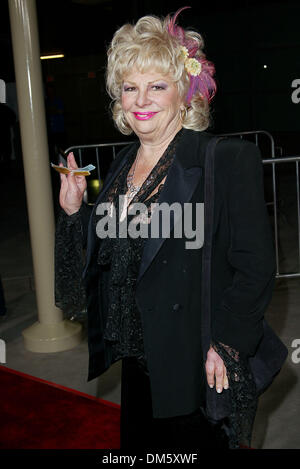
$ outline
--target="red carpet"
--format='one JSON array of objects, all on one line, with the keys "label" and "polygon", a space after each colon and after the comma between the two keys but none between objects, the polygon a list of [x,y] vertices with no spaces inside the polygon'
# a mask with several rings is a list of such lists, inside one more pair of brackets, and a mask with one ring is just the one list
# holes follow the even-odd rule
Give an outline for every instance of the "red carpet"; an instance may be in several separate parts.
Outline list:
[{"label": "red carpet", "polygon": [[0,449],[118,449],[119,445],[120,406],[56,384],[52,383],[0,366]]}]

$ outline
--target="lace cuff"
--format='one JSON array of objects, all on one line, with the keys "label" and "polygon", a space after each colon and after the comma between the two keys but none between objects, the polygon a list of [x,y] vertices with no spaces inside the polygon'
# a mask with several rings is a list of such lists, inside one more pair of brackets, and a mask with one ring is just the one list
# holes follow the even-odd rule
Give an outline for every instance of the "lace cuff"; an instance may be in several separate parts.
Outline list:
[{"label": "lace cuff", "polygon": [[55,239],[55,302],[56,306],[62,309],[67,316],[80,313],[85,310],[86,301],[85,290],[82,280],[82,274],[83,270],[85,253],[84,254],[85,234],[87,228],[84,224],[87,208],[83,203],[79,211],[69,216],[62,210],[59,215],[56,226]]},{"label": "lace cuff", "polygon": [[249,366],[247,358],[231,347],[220,342],[216,342],[211,345],[222,359],[226,368],[229,384],[229,388],[230,398],[231,410],[229,418],[229,426],[228,430],[229,444],[230,448],[235,449],[243,447],[250,447],[253,427],[258,401],[255,382]]}]

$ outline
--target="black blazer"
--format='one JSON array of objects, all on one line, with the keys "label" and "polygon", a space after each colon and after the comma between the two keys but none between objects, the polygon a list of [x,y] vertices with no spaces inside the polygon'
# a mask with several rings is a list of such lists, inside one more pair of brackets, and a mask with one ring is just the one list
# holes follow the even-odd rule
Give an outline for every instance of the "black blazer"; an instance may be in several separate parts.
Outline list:
[{"label": "black blazer", "polygon": [[[238,139],[230,138],[221,141],[217,147],[215,165],[215,207],[212,270],[212,332],[214,340],[230,345],[246,356],[253,355],[262,336],[262,318],[271,298],[275,280],[275,261],[273,236],[264,198],[263,169],[260,153],[254,144]],[[136,288],[136,302],[141,315],[144,334],[144,343],[150,379],[154,417],[169,417],[192,412],[200,406],[205,377],[201,346],[201,313],[201,295],[209,293],[201,289],[202,249],[185,249],[186,238],[171,238],[150,238],[146,240]],[[103,338],[107,309],[107,272],[100,272],[101,284],[99,288],[99,267],[95,260],[96,234],[92,228],[90,213],[86,208],[80,211],[87,241],[87,260],[84,273],[88,303],[89,380],[95,378],[112,364],[111,353]],[[211,137],[208,133],[184,129],[158,202],[169,202],[190,203],[204,202],[204,161],[206,145]],[[136,142],[122,150],[112,165],[96,204],[104,200],[104,194],[124,164],[130,152],[138,150]]]}]

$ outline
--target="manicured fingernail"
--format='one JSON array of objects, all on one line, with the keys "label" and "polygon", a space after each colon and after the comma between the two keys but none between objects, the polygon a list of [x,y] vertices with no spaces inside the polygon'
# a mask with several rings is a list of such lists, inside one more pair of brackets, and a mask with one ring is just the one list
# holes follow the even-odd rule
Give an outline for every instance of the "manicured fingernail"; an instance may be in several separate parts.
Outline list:
[{"label": "manicured fingernail", "polygon": [[209,387],[212,388],[214,387],[214,385],[210,384],[209,383]]},{"label": "manicured fingernail", "polygon": [[224,389],[226,390],[230,387],[228,385],[224,385]]},{"label": "manicured fingernail", "polygon": [[222,389],[221,388],[217,388],[217,392],[220,393],[222,392]]}]

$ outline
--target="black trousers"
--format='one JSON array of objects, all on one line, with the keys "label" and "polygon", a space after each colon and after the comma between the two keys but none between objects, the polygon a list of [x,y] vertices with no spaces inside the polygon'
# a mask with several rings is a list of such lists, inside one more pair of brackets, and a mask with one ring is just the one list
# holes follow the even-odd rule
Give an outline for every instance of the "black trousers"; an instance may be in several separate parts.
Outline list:
[{"label": "black trousers", "polygon": [[150,385],[149,377],[147,373],[135,358],[125,358],[122,362],[121,403],[121,449],[142,450],[158,450],[175,449],[179,450],[188,449],[206,449],[211,448],[228,449],[228,440],[226,435],[221,426],[210,423],[205,417],[201,409],[196,410],[192,414],[167,418],[153,418]]}]

